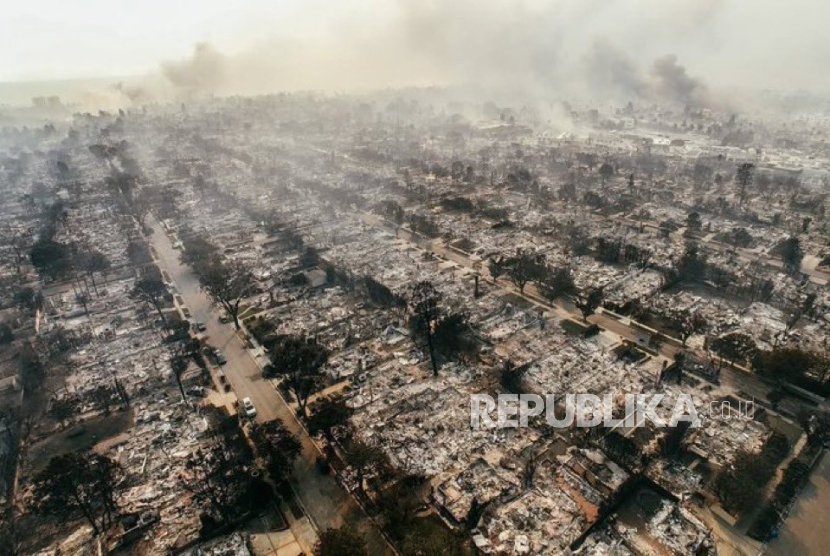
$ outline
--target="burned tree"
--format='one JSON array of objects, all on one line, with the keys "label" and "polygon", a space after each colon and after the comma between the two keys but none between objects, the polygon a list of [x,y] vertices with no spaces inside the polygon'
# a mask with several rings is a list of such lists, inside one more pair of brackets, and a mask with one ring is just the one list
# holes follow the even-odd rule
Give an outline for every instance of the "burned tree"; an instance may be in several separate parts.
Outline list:
[{"label": "burned tree", "polygon": [[413,327],[417,333],[425,335],[434,377],[438,377],[438,369],[434,343],[434,327],[440,316],[439,306],[441,299],[440,295],[432,283],[428,281],[421,281],[413,286],[410,296],[410,304],[413,314]]},{"label": "burned tree", "polygon": [[547,299],[551,301],[563,296],[568,296],[574,294],[577,290],[570,267],[565,266],[561,267],[548,269],[546,277],[540,282],[539,287],[540,293]]},{"label": "burned tree", "polygon": [[589,316],[594,313],[601,304],[604,297],[604,290],[600,287],[593,288],[583,296],[578,299],[575,304],[582,314],[585,321]]},{"label": "burned tree", "polygon": [[160,275],[148,276],[137,281],[130,295],[135,299],[152,305],[156,310],[163,322],[167,322],[162,310],[163,299],[169,294],[166,286],[162,280]]},{"label": "burned tree", "polygon": [[735,177],[735,181],[738,185],[738,193],[739,205],[743,205],[746,199],[748,186],[752,183],[755,165],[751,163],[743,163],[738,168]]},{"label": "burned tree", "polygon": [[684,348],[689,337],[694,334],[698,334],[705,331],[707,324],[706,319],[698,313],[687,309],[683,309],[671,313],[666,317],[671,328],[675,330]]},{"label": "burned tree", "polygon": [[118,514],[118,509],[115,499],[116,485],[120,476],[120,469],[113,460],[88,451],[88,453],[74,453],[53,457],[45,469],[34,478],[35,498],[39,501],[37,510],[43,513],[52,514],[63,518],[73,514],[80,514],[87,520],[96,536],[105,532],[114,522]]},{"label": "burned tree", "polygon": [[99,294],[95,280],[95,273],[103,274],[110,269],[111,264],[108,258],[102,252],[95,250],[91,250],[81,254],[80,259],[79,266],[89,277],[92,283],[96,295],[100,295]]},{"label": "burned tree", "polygon": [[798,237],[792,236],[782,242],[778,248],[785,268],[789,273],[795,273],[800,270],[802,261],[804,256],[804,252]]},{"label": "burned tree", "polygon": [[547,276],[547,268],[545,264],[543,256],[523,252],[507,259],[503,263],[506,273],[511,282],[517,287],[523,295],[526,284],[533,281],[539,282]]}]

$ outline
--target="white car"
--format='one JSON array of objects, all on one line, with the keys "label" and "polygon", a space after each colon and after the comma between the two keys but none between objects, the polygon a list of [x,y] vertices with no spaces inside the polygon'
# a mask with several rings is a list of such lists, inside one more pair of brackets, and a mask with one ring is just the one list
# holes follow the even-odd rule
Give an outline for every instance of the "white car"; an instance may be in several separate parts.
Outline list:
[{"label": "white car", "polygon": [[257,411],[250,398],[248,397],[244,397],[241,403],[243,411],[246,417],[253,418],[257,415]]}]

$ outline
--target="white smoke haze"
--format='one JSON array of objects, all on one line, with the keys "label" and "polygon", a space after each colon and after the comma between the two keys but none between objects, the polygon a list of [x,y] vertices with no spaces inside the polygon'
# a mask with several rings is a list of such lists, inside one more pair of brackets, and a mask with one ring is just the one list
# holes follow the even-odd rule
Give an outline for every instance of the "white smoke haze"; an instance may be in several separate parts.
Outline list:
[{"label": "white smoke haze", "polygon": [[193,55],[190,59],[179,61],[167,61],[162,64],[161,70],[163,75],[172,86],[180,90],[187,95],[198,94],[202,92],[213,92],[224,84],[227,65],[226,57],[220,53],[211,45],[207,43],[200,43],[195,46]]},{"label": "white smoke haze", "polygon": [[827,91],[830,77],[823,69],[830,56],[830,38],[824,33],[821,14],[830,14],[830,8],[812,0],[771,1],[717,0],[373,0],[351,4],[349,9],[339,9],[331,16],[322,1],[310,1],[307,8],[295,7],[289,20],[275,22],[272,32],[261,22],[249,34],[242,25],[232,48],[208,42],[198,43],[189,58],[160,60],[158,72],[85,97],[91,102],[130,105],[211,95],[252,94],[305,90],[336,92],[367,91],[391,87],[456,86],[485,98],[538,99],[548,103],[563,99],[591,102],[656,102],[734,110],[736,95],[762,89]]}]

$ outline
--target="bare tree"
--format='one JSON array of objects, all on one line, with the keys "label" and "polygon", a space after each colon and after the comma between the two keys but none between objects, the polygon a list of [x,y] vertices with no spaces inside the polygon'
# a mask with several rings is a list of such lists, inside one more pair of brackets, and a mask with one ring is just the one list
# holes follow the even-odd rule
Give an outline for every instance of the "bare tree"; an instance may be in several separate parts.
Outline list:
[{"label": "bare tree", "polygon": [[95,273],[104,273],[110,268],[111,264],[108,258],[102,252],[95,250],[90,250],[81,254],[79,266],[89,277],[92,283],[96,295],[99,295],[96,282],[94,277]]}]

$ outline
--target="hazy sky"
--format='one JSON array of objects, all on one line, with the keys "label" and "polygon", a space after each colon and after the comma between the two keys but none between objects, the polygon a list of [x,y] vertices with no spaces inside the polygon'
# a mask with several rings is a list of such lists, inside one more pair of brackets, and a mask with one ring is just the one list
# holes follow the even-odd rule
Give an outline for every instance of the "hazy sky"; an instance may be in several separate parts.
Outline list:
[{"label": "hazy sky", "polygon": [[131,75],[156,70],[161,60],[187,57],[197,42],[212,42],[219,50],[239,50],[267,37],[323,34],[327,25],[335,25],[339,16],[348,11],[347,2],[311,0],[3,0],[0,4],[0,81],[7,81]]},{"label": "hazy sky", "polygon": [[275,88],[349,86],[347,78],[365,80],[371,86],[440,82],[460,77],[468,81],[495,79],[528,79],[529,74],[564,81],[600,41],[644,73],[655,58],[674,53],[690,75],[718,85],[732,86],[745,83],[758,87],[828,89],[830,84],[830,35],[826,29],[830,6],[825,0],[233,0],[2,0],[0,7],[0,81],[10,81],[132,75],[156,72],[162,61],[187,59],[197,42],[209,42],[230,61],[239,61],[249,74],[266,74]]}]

